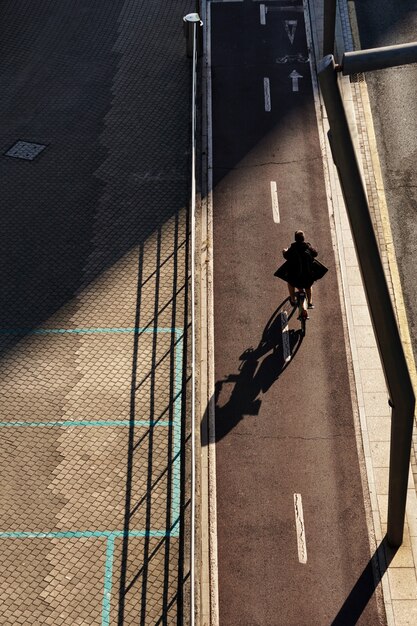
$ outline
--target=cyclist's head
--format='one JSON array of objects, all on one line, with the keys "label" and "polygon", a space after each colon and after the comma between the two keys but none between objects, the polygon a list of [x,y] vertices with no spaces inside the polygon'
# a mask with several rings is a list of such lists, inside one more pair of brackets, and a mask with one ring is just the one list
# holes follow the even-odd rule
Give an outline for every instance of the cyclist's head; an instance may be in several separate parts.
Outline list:
[{"label": "cyclist's head", "polygon": [[297,230],[295,233],[295,241],[298,242],[304,242],[305,239],[304,232],[300,230]]}]

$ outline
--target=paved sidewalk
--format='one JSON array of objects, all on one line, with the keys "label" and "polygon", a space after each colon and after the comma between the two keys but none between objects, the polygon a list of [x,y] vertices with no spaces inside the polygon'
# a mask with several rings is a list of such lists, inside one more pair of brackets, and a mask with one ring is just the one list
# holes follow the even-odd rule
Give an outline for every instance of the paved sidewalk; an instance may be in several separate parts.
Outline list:
[{"label": "paved sidewalk", "polygon": [[188,242],[190,63],[186,57],[181,18],[193,8],[190,0],[176,0],[168,9],[162,0],[75,0],[51,1],[4,0],[1,5],[2,36],[0,62],[0,134],[2,185],[1,240],[2,258],[2,308],[0,314],[0,472],[0,624],[53,625],[173,624],[188,617],[189,573],[188,457],[189,431],[188,335],[189,331]]},{"label": "paved sidewalk", "polygon": [[[388,394],[380,361],[343,199],[328,144],[324,138],[328,128],[327,119],[323,118],[322,135],[328,187],[333,215],[341,275],[341,289],[344,297],[359,419],[358,441],[364,452],[372,515],[371,548],[375,555],[373,565],[381,579],[388,624],[400,626],[417,624],[417,501],[414,478],[415,471],[410,471],[404,543],[394,555],[386,548],[378,550],[386,531],[391,410],[388,405]],[[417,381],[408,331],[406,316],[397,269],[377,152],[365,77],[361,75],[351,81],[347,78],[342,79],[345,104],[355,122],[357,144],[371,212],[389,287],[400,326],[400,330],[414,383]],[[337,42],[336,55],[340,59],[343,52],[354,49],[347,4],[343,1],[338,4]],[[316,57],[320,59],[323,17],[323,4],[321,0],[311,0]],[[415,468],[415,455],[412,454],[412,467]]]}]

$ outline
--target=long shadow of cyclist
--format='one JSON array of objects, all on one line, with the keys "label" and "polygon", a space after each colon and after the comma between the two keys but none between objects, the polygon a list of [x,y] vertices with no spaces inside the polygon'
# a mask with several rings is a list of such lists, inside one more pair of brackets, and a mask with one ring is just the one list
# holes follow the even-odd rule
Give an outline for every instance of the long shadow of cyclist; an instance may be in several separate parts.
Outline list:
[{"label": "long shadow of cyclist", "polygon": [[[272,385],[293,360],[302,342],[301,330],[289,330],[288,323],[295,311],[286,298],[274,312],[267,324],[257,347],[246,349],[239,358],[241,362],[237,373],[231,374],[222,380],[216,382],[215,389],[216,424],[216,441],[220,440],[245,416],[258,415],[262,401],[261,395],[267,392]],[[225,404],[221,405],[221,397],[225,387],[229,383],[234,385],[229,397]]]}]

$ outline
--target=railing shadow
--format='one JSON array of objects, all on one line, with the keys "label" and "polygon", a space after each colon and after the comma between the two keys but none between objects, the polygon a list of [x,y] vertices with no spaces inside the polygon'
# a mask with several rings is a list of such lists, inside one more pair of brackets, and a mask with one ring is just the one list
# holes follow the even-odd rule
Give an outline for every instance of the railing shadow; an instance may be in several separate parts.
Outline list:
[{"label": "railing shadow", "polygon": [[[156,625],[172,623],[183,613],[184,586],[188,584],[189,574],[185,559],[185,530],[189,496],[185,488],[187,467],[185,463],[189,439],[186,422],[189,378],[187,372],[188,332],[188,269],[189,247],[188,226],[184,244],[180,228],[180,218],[178,214],[175,218],[174,248],[170,261],[172,265],[172,287],[169,294],[161,286],[161,270],[165,262],[162,253],[162,230],[158,229],[156,249],[156,269],[153,274],[155,293],[151,311],[149,300],[142,301],[143,289],[149,278],[144,269],[146,265],[144,247],[140,248],[138,273],[137,302],[132,370],[125,506],[124,532],[119,563],[119,586],[117,620],[119,626],[131,621],[133,612],[135,623],[146,624],[151,612]],[[143,331],[144,324],[152,328],[166,327],[168,311],[170,315],[169,325],[172,331],[147,333]],[[144,411],[151,425],[145,429],[137,426],[138,420],[144,419]],[[183,252],[187,267],[183,268],[178,253],[185,244]],[[139,527],[144,531],[139,540],[135,533]],[[145,463],[147,472],[138,471]],[[142,359],[147,353],[146,366]]]},{"label": "railing shadow", "polygon": [[385,536],[360,576],[348,597],[332,622],[332,626],[353,626],[357,624],[367,605],[382,579],[394,557],[398,550],[390,547]]}]

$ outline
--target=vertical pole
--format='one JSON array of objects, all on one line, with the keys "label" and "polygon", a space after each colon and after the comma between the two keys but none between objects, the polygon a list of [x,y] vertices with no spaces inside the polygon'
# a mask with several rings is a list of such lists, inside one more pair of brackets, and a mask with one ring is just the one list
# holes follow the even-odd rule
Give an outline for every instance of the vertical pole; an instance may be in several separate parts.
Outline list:
[{"label": "vertical pole", "polygon": [[196,505],[195,501],[196,481],[196,420],[195,416],[196,406],[196,336],[195,313],[195,251],[196,245],[195,241],[196,209],[196,106],[197,84],[197,59],[199,37],[198,29],[203,26],[198,13],[189,13],[183,19],[184,31],[186,38],[186,44],[187,56],[192,59],[191,130],[191,199],[190,204],[191,272],[191,286],[190,290],[191,302],[191,434],[191,462],[190,527],[190,626],[194,626],[195,622],[195,545],[196,523]]},{"label": "vertical pole", "polygon": [[330,55],[334,55],[335,32],[336,14],[336,0],[324,0],[324,22],[323,26],[324,30],[323,37],[323,56]]},{"label": "vertical pole", "polygon": [[191,417],[191,532],[190,559],[190,625],[194,626],[195,622],[195,542],[196,526],[195,522],[196,512],[195,496],[196,486],[196,422],[195,416],[196,400],[196,337],[195,314],[195,231],[196,193],[196,103],[197,81],[197,28],[201,26],[198,14],[192,22],[192,118],[191,139],[192,143],[191,184],[191,335],[191,366],[192,370],[191,383],[192,388]]},{"label": "vertical pole", "polygon": [[392,408],[389,483],[387,540],[392,547],[398,547],[402,544],[415,403],[415,398],[403,349],[370,216],[368,204],[340,90],[333,56],[328,55],[319,63],[318,74],[320,86],[329,119],[330,131],[329,139],[335,164],[337,168],[355,245],[375,334],[390,396],[390,404]]},{"label": "vertical pole", "polygon": [[193,58],[195,50],[200,56],[201,52],[201,47],[202,39],[201,35],[197,29],[197,26],[203,26],[198,13],[190,13],[183,17],[184,32],[186,39],[186,52],[188,58]]}]

